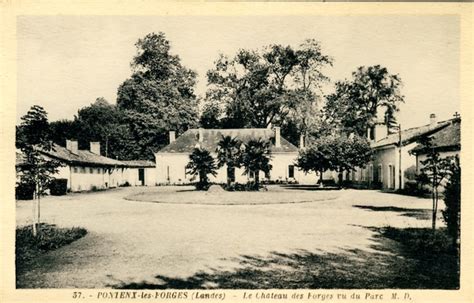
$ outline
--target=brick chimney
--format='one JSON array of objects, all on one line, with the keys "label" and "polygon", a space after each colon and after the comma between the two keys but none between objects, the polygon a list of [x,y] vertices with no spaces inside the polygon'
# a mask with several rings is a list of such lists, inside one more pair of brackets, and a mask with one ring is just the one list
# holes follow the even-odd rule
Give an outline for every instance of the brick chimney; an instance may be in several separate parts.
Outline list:
[{"label": "brick chimney", "polygon": [[279,148],[280,146],[281,148],[281,136],[280,127],[274,127],[275,135],[275,147]]},{"label": "brick chimney", "polygon": [[70,140],[66,140],[66,149],[70,151],[70,152],[74,154],[78,154],[78,141]]},{"label": "brick chimney", "polygon": [[175,131],[169,131],[169,142],[170,144],[174,142],[175,142],[176,138]]},{"label": "brick chimney", "polygon": [[435,114],[433,113],[431,114],[430,115],[430,126],[435,126],[437,123],[437,118]]},{"label": "brick chimney", "polygon": [[301,134],[299,140],[299,148],[302,149],[305,147],[305,138],[304,134]]},{"label": "brick chimney", "polygon": [[98,155],[101,155],[100,148],[100,142],[90,142],[90,152]]}]

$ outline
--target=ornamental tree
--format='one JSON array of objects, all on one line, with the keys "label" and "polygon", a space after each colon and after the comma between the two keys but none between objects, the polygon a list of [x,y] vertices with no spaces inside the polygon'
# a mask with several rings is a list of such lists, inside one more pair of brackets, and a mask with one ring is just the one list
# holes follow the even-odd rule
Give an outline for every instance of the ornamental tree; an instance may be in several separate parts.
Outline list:
[{"label": "ornamental tree", "polygon": [[271,157],[270,142],[260,139],[252,139],[247,142],[243,145],[243,149],[241,157],[241,164],[244,168],[243,175],[253,173],[255,177],[255,190],[259,190],[259,176],[260,170],[268,174],[272,168],[272,166],[270,163]]},{"label": "ornamental tree", "polygon": [[230,136],[222,136],[222,137],[218,144],[217,151],[217,163],[219,168],[226,165],[227,171],[227,183],[228,187],[231,184],[232,180],[231,176],[234,171],[235,167],[240,167],[241,149],[241,142],[235,138],[233,138]]},{"label": "ornamental tree", "polygon": [[190,159],[186,167],[191,175],[199,175],[199,181],[196,185],[196,189],[201,190],[206,190],[209,185],[209,180],[208,175],[211,174],[216,177],[217,173],[217,167],[213,158],[207,150],[199,148],[194,148],[192,153],[190,154],[189,159]]},{"label": "ornamental tree", "polygon": [[20,183],[35,186],[34,196],[33,211],[34,215],[32,227],[33,227],[33,235],[36,236],[39,230],[41,218],[40,215],[41,197],[54,179],[54,174],[56,174],[61,163],[53,159],[49,159],[40,152],[52,150],[52,146],[49,140],[49,126],[46,112],[41,106],[35,105],[30,108],[26,115],[21,118],[22,122],[17,130],[16,137],[16,145],[22,152],[24,156],[24,162],[20,167]]}]

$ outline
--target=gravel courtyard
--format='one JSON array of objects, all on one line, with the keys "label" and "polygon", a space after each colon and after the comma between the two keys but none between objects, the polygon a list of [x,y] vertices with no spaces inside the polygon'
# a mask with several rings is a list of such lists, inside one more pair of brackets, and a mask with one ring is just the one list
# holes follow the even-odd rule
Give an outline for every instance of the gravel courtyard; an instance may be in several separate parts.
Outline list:
[{"label": "gravel courtyard", "polygon": [[[262,202],[243,205],[196,204],[188,203],[192,194],[199,196],[197,200],[219,201],[220,194],[185,191],[193,188],[187,187],[153,187],[149,188],[120,188],[102,192],[75,194],[59,197],[45,197],[41,206],[42,221],[64,227],[80,226],[87,229],[88,233],[84,238],[42,256],[31,266],[31,270],[18,274],[18,287],[31,288],[89,288],[122,287],[178,288],[182,286],[221,287],[217,279],[209,279],[221,273],[226,277],[242,268],[268,266],[264,261],[276,256],[331,256],[341,254],[352,254],[354,260],[363,259],[371,254],[391,254],[377,251],[374,228],[387,226],[400,227],[430,227],[429,211],[432,200],[366,190],[316,191],[274,188],[267,193],[224,193],[231,196],[233,201],[240,200]],[[29,224],[31,216],[31,201],[17,201],[17,226]],[[166,196],[173,192],[174,200],[167,203],[136,201],[132,197],[149,194]],[[270,266],[271,270],[286,271],[293,263],[284,262]],[[285,201],[285,196],[294,203],[268,203]],[[243,287],[248,287],[250,281],[242,281]],[[246,274],[237,278],[245,280]],[[254,285],[262,288],[266,285]]]}]

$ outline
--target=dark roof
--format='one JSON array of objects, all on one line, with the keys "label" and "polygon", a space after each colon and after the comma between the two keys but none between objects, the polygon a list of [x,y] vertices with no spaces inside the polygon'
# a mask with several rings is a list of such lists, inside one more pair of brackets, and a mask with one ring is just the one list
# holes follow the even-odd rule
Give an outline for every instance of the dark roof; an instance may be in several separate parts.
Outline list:
[{"label": "dark roof", "polygon": [[[431,135],[432,141],[433,146],[437,149],[444,150],[461,150],[461,131],[460,126],[462,120],[458,119],[451,123],[446,127],[438,131]],[[416,154],[417,153],[422,153],[422,145],[418,145],[410,151]]]},{"label": "dark roof", "polygon": [[100,166],[127,166],[123,162],[106,157],[99,155],[93,153],[88,150],[78,150],[76,155],[69,150],[64,147],[60,146],[54,143],[50,151],[42,151],[44,154],[71,164],[84,164]]},{"label": "dark roof", "polygon": [[246,142],[252,139],[257,139],[270,140],[271,144],[271,152],[298,152],[298,148],[286,140],[285,138],[281,137],[281,146],[277,148],[274,144],[274,132],[272,129],[262,128],[248,128],[244,129],[202,129],[203,135],[203,142],[199,142],[199,129],[190,129],[177,138],[176,140],[163,148],[157,153],[191,153],[194,148],[199,144],[200,147],[213,153],[217,148],[218,142],[221,140],[222,136],[230,136],[238,139],[244,142]]},{"label": "dark roof", "polygon": [[126,166],[131,167],[154,167],[156,166],[154,162],[147,160],[124,160],[120,161],[123,162]]},{"label": "dark roof", "polygon": [[[451,124],[452,120],[445,121],[439,122],[437,124],[433,125],[430,124],[418,127],[402,130],[401,137],[402,145],[406,145],[417,141],[420,137],[429,135],[442,129]],[[372,148],[379,148],[384,147],[390,145],[398,145],[399,141],[399,136],[398,131],[397,133],[391,134],[384,138],[378,141],[370,144]]]}]

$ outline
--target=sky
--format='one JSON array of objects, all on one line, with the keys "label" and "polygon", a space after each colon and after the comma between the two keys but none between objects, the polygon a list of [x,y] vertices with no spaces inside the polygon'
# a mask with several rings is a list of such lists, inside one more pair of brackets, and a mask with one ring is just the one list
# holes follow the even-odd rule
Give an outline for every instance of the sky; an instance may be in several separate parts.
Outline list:
[{"label": "sky", "polygon": [[440,120],[450,119],[456,111],[460,113],[459,76],[460,68],[459,64],[460,42],[459,19],[455,16],[254,16],[232,17],[198,16],[130,16],[20,16],[17,20],[17,76],[18,82],[17,123],[33,104],[42,105],[48,113],[49,120],[72,119],[79,109],[89,105],[100,96],[115,104],[118,86],[131,75],[130,62],[136,53],[135,42],[150,32],[164,32],[171,45],[171,52],[180,56],[183,64],[199,73],[196,94],[203,96],[206,90],[206,72],[210,69],[220,53],[232,55],[239,49],[258,49],[270,44],[281,44],[296,47],[306,39],[313,38],[321,42],[322,52],[334,58],[333,66],[323,70],[332,82],[325,87],[325,93],[330,93],[335,81],[350,78],[351,72],[360,66],[381,65],[387,67],[390,73],[399,75],[404,84],[401,91],[405,98],[397,117],[403,128],[414,127],[429,123],[429,115],[434,112]]}]

